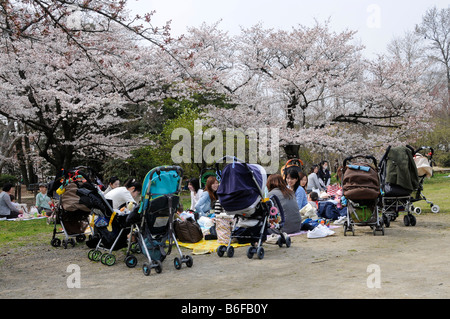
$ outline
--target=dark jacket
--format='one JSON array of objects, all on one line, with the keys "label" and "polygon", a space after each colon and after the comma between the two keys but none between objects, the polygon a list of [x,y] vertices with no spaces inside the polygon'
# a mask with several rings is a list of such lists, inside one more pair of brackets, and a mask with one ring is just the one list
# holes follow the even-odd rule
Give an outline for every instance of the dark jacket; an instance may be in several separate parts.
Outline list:
[{"label": "dark jacket", "polygon": [[419,180],[418,175],[417,168],[414,161],[412,151],[408,147],[400,146],[398,147],[392,147],[389,152],[387,157],[386,164],[386,178],[385,182],[387,183],[399,185],[405,189],[412,191],[417,189],[419,185]]}]

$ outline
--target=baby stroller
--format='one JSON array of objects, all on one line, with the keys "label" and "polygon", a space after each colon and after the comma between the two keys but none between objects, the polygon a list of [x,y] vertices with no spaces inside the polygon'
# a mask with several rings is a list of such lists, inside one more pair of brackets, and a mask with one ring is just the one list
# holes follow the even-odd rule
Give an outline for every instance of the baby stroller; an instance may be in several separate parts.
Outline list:
[{"label": "baby stroller", "polygon": [[181,269],[182,264],[185,263],[187,267],[192,267],[193,263],[192,257],[188,255],[183,255],[177,241],[174,230],[174,216],[177,211],[180,199],[179,194],[182,185],[183,171],[179,166],[160,166],[149,171],[144,179],[140,205],[131,213],[127,219],[127,224],[132,226],[131,240],[129,241],[125,261],[126,265],[131,268],[137,265],[137,258],[131,253],[138,252],[142,252],[147,258],[148,262],[145,262],[142,267],[144,275],[149,276],[152,268],[159,274],[162,270],[162,262],[171,252],[172,247],[175,243],[181,258],[174,257],[174,265],[176,269]]},{"label": "baby stroller", "polygon": [[[50,217],[54,222],[53,235],[51,241],[52,247],[58,247],[62,244],[64,248],[68,248],[69,242],[74,248],[75,242],[84,242],[86,239],[86,230],[89,226],[89,217],[91,209],[82,201],[78,190],[86,185],[91,185],[88,176],[84,173],[80,171],[81,166],[67,171],[62,170],[53,183],[48,193],[54,198],[56,204]],[[65,238],[61,241],[56,235],[63,234]],[[57,227],[60,223],[62,230],[58,232]]]},{"label": "baby stroller", "polygon": [[379,164],[380,177],[382,197],[381,203],[383,219],[388,228],[391,221],[396,219],[402,211],[406,212],[404,219],[405,226],[416,226],[416,217],[410,213],[414,211],[412,203],[413,201],[411,194],[413,191],[418,189],[419,185],[418,171],[413,159],[414,149],[408,146],[388,147]]},{"label": "baby stroller", "polygon": [[[433,167],[432,169],[433,160],[432,159],[434,152],[433,148],[428,146],[423,146],[414,151],[414,161],[416,165],[418,173],[419,179],[419,185],[415,196],[412,200],[412,202],[420,201],[421,200],[425,200],[431,207],[431,213],[438,213],[440,208],[432,202],[428,200],[422,192],[423,190],[423,185],[425,178],[431,178],[433,174]],[[421,213],[421,207],[415,207],[413,211],[417,214]],[[424,155],[418,152],[429,149],[429,152]]]},{"label": "baby stroller", "polygon": [[291,159],[286,162],[286,163],[281,169],[281,174],[284,180],[284,178],[288,168],[292,168],[297,170],[298,172],[302,172],[303,168],[304,165],[302,160],[298,159]]},{"label": "baby stroller", "polygon": [[377,168],[377,163],[375,158],[371,156],[366,156],[359,155],[346,158],[343,164],[343,176],[342,181],[343,195],[347,200],[347,218],[344,224],[344,236],[346,236],[347,231],[351,231],[355,236],[354,226],[371,226],[374,236],[379,230],[384,236],[384,230],[383,221],[380,217],[378,207],[378,202],[380,194],[380,183]]},{"label": "baby stroller", "polygon": [[[280,230],[285,222],[284,213],[277,197],[274,196],[269,199],[265,198],[264,190],[267,178],[266,172],[262,166],[255,164],[248,164],[234,157],[226,156],[216,162],[217,174],[220,175],[221,182],[217,191],[218,198],[221,205],[228,215],[234,215],[234,221],[229,241],[227,246],[223,245],[219,246],[216,253],[221,257],[226,253],[228,257],[234,257],[234,249],[231,245],[232,239],[237,239],[239,243],[250,243],[251,245],[247,251],[247,256],[250,260],[256,254],[260,260],[264,258],[264,249],[261,244],[266,241],[272,218],[277,215],[281,218],[275,223],[276,227],[271,228],[272,232],[279,235],[277,244],[281,247],[284,243],[288,248],[292,244],[289,237]],[[227,159],[232,159],[232,163],[227,164],[221,172],[218,164]]]},{"label": "baby stroller", "polygon": [[112,208],[112,201],[106,199],[100,189],[94,185],[90,185],[94,187],[85,187],[78,190],[87,206],[91,208],[91,226],[94,230],[94,234],[89,241],[86,242],[87,246],[92,249],[88,253],[88,258],[92,261],[101,261],[102,264],[110,266],[114,265],[116,261],[116,257],[112,252],[128,246],[128,241],[127,236],[131,229],[126,225],[127,211],[117,211]]}]

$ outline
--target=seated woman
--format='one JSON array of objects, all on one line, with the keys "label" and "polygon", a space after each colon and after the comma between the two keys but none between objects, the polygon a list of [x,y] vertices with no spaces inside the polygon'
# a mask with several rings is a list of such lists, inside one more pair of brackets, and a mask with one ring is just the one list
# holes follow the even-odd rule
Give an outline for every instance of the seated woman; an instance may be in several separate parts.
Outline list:
[{"label": "seated woman", "polygon": [[313,165],[308,176],[307,191],[308,194],[314,191],[317,192],[323,190],[324,190],[320,183],[318,175],[319,167],[318,165]]},{"label": "seated woman", "polygon": [[10,197],[12,190],[13,185],[9,183],[5,183],[3,187],[2,191],[0,194],[0,218],[4,218],[6,217],[8,219],[17,218],[19,214],[23,214],[23,210],[16,207],[11,201],[11,197]]},{"label": "seated woman", "polygon": [[284,211],[285,221],[282,231],[288,234],[296,233],[301,230],[302,219],[300,214],[299,209],[295,196],[294,191],[288,188],[287,187],[281,175],[279,174],[273,174],[268,177],[267,183],[268,195],[269,198],[273,195],[277,196]]},{"label": "seated woman", "polygon": [[195,206],[195,212],[199,214],[199,217],[209,215],[211,210],[215,207],[215,203],[218,199],[217,194],[217,190],[219,187],[219,183],[215,176],[209,176],[206,182],[205,190],[203,192],[199,200]]},{"label": "seated woman", "polygon": [[286,174],[285,179],[288,188],[294,191],[297,202],[299,209],[301,209],[308,204],[306,192],[307,182],[308,184],[308,179],[305,174],[294,169],[289,169]]},{"label": "seated woman", "polygon": [[191,195],[191,203],[190,210],[194,211],[197,203],[200,199],[203,192],[202,188],[201,190],[200,188],[199,179],[195,178],[191,178],[188,183],[188,187],[190,191]]}]

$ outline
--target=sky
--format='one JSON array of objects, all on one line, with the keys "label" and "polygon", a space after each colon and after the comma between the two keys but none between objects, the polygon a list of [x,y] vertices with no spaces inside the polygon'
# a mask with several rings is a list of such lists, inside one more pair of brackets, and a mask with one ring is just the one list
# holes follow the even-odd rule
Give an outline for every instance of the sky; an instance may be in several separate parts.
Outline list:
[{"label": "sky", "polygon": [[401,37],[408,31],[414,30],[416,24],[420,23],[423,15],[427,10],[435,5],[438,9],[450,7],[450,0],[275,0],[128,0],[128,6],[133,14],[142,14],[155,10],[152,22],[154,26],[163,25],[170,20],[173,34],[178,35],[185,33],[188,27],[198,27],[204,22],[211,24],[221,20],[219,27],[231,35],[239,34],[242,27],[249,27],[261,22],[263,27],[288,30],[298,25],[312,26],[316,20],[321,23],[330,18],[330,26],[337,32],[348,30],[358,31],[354,38],[365,46],[365,54],[370,57],[380,53],[385,53],[388,43],[395,37]]}]

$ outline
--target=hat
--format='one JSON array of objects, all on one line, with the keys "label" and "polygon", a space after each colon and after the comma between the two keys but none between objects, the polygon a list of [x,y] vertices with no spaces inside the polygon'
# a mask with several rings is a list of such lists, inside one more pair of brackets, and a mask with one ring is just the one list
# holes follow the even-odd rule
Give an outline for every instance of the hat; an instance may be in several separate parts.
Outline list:
[{"label": "hat", "polygon": [[47,189],[47,184],[43,183],[41,183],[40,182],[39,187],[46,187]]}]

